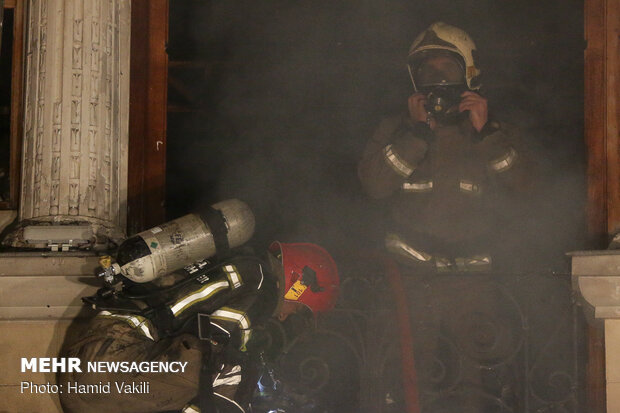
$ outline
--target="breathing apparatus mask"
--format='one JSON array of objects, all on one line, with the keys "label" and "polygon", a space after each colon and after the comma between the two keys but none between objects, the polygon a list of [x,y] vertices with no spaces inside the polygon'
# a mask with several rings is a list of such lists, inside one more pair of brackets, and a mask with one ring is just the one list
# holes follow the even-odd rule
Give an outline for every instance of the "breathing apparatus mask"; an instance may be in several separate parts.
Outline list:
[{"label": "breathing apparatus mask", "polygon": [[415,90],[427,96],[425,106],[427,113],[439,121],[444,122],[458,119],[460,114],[458,107],[461,100],[461,94],[469,89],[466,82],[464,64],[461,57],[451,52],[439,50],[430,50],[417,54],[408,64]]}]

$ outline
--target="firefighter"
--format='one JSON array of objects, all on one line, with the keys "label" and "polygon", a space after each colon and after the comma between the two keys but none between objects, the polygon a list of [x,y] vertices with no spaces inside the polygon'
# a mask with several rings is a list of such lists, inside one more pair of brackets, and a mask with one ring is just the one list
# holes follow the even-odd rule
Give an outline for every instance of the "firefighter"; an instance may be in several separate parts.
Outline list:
[{"label": "firefighter", "polygon": [[489,115],[487,99],[480,94],[481,76],[475,43],[463,30],[438,21],[421,33],[411,45],[407,61],[414,92],[409,98],[407,112],[383,120],[368,143],[358,166],[358,174],[364,189],[370,197],[384,200],[392,215],[383,242],[385,249],[398,262],[405,277],[414,326],[416,354],[423,395],[442,386],[437,371],[441,337],[447,337],[469,352],[467,359],[478,364],[460,376],[463,381],[480,386],[479,366],[505,349],[484,347],[475,326],[493,319],[498,297],[492,286],[466,274],[490,274],[492,266],[497,270],[496,252],[509,231],[503,222],[517,222],[506,218],[519,209],[516,202],[532,189],[527,176],[531,168],[530,157],[518,134]]},{"label": "firefighter", "polygon": [[[260,352],[261,340],[255,333],[272,315],[283,321],[293,313],[319,314],[330,310],[335,304],[338,295],[339,281],[336,265],[330,255],[318,245],[302,243],[292,244],[274,242],[269,248],[267,263],[253,256],[238,255],[214,265],[200,261],[155,282],[125,288],[121,303],[117,298],[110,302],[103,298],[86,299],[101,311],[89,324],[87,331],[64,351],[64,357],[79,357],[84,367],[87,362],[110,361],[188,362],[182,373],[68,373],[61,375],[60,382],[64,387],[93,385],[111,383],[110,394],[102,394],[98,391],[61,393],[61,401],[65,412],[186,412],[247,412],[250,400],[257,383],[256,353]],[[148,383],[148,392],[140,393],[144,386],[133,393],[118,392],[115,385]]]},{"label": "firefighter", "polygon": [[487,99],[479,94],[481,84],[475,44],[464,30],[439,22],[433,24],[416,38],[409,51],[408,68],[415,92],[408,98],[408,113],[387,118],[382,121],[367,146],[358,167],[358,174],[365,190],[371,197],[388,199],[391,210],[392,224],[385,237],[385,248],[402,262],[419,266],[432,267],[439,271],[477,271],[490,269],[492,259],[491,252],[498,226],[496,219],[503,203],[511,192],[524,190],[527,185],[525,174],[527,169],[521,142],[514,133],[489,115]]}]

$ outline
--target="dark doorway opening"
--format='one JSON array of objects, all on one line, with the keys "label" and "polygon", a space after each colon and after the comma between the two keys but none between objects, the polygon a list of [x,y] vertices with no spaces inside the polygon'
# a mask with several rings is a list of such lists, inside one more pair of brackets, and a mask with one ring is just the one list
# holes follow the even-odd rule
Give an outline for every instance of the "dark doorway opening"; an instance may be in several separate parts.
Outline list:
[{"label": "dark doorway opening", "polygon": [[484,90],[497,117],[519,124],[543,150],[558,192],[549,202],[564,206],[554,220],[573,235],[556,241],[559,250],[563,240],[579,238],[582,228],[584,154],[583,137],[583,1],[554,1],[541,6],[539,2],[483,2],[474,7],[467,1],[440,1],[429,4],[409,1],[383,2],[260,2],[184,1],[170,4],[168,152],[167,169],[167,217],[182,215],[196,204],[234,196],[247,200],[259,215],[258,240],[266,240],[278,236],[309,236],[328,244],[345,242],[343,238],[368,231],[368,201],[361,196],[355,167],[366,141],[382,116],[400,109],[412,91],[405,65],[406,52],[415,34],[437,19],[465,28],[477,42],[484,75]]},{"label": "dark doorway opening", "polygon": [[[383,116],[401,110],[412,91],[405,64],[408,47],[416,34],[438,19],[465,29],[477,42],[483,74],[483,92],[489,99],[491,111],[499,118],[519,126],[545,166],[546,175],[538,177],[547,190],[527,224],[527,242],[532,257],[527,273],[489,280],[499,300],[508,303],[498,324],[507,326],[515,347],[491,380],[489,411],[520,411],[524,408],[551,411],[580,411],[582,372],[580,318],[573,310],[568,276],[550,276],[568,272],[564,252],[584,248],[585,154],[583,139],[583,1],[569,0],[507,2],[491,0],[478,2],[441,0],[432,2],[396,1],[310,1],[288,2],[275,0],[264,2],[240,1],[170,2],[170,17],[167,166],[167,218],[177,217],[200,205],[236,196],[249,203],[258,218],[254,245],[264,247],[270,240],[318,242],[336,255],[346,278],[370,286],[381,269],[360,265],[359,251],[377,247],[383,217],[381,201],[370,201],[362,192],[355,169],[367,140]],[[382,329],[389,318],[389,298],[376,291],[366,291],[358,286],[346,292],[356,295],[351,302],[341,303],[341,312],[329,326],[355,337],[357,333],[344,329],[353,313],[367,312],[362,331],[396,334]],[[370,394],[356,381],[341,380],[346,392],[374,398],[381,411],[402,411],[402,395],[395,390]],[[384,365],[344,357],[339,360],[378,378],[389,370],[393,348],[382,347],[386,352]],[[329,411],[360,411],[356,401],[346,408],[335,401],[333,388],[323,400]],[[445,340],[441,346],[447,358],[460,358],[459,342]],[[386,343],[365,341],[357,347],[371,352]],[[377,304],[372,309],[360,305],[359,296]],[[383,382],[399,383],[397,371]],[[502,384],[513,384],[502,400]],[[558,319],[547,319],[541,314],[554,314]],[[456,393],[449,403],[460,403]],[[557,327],[549,337],[549,327]]]}]

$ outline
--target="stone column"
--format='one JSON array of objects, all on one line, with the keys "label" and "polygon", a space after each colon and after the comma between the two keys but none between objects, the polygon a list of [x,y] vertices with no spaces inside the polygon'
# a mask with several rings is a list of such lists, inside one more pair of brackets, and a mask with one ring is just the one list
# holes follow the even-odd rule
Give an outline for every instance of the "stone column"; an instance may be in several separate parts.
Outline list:
[{"label": "stone column", "polygon": [[4,242],[14,246],[46,246],[51,243],[90,237],[86,245],[103,244],[108,239],[117,239],[123,236],[126,224],[128,122],[129,98],[130,0],[28,0],[26,23],[27,31],[25,62],[24,132],[21,195],[19,214],[20,228]]}]

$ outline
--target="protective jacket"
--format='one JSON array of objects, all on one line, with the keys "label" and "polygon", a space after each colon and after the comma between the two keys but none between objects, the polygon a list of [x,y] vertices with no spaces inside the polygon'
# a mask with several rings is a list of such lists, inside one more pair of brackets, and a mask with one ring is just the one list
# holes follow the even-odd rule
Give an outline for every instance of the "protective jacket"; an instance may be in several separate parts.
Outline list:
[{"label": "protective jacket", "polygon": [[434,261],[437,252],[442,256],[471,258],[488,252],[493,243],[499,212],[509,209],[515,194],[526,189],[528,185],[525,151],[520,140],[496,121],[489,121],[479,133],[464,114],[459,121],[449,125],[438,125],[433,131],[423,122],[413,123],[407,115],[390,117],[382,121],[366,148],[358,167],[358,174],[365,190],[371,197],[387,200],[393,221],[386,239],[387,249],[421,262]]},{"label": "protective jacket", "polygon": [[[61,383],[91,384],[101,382],[112,382],[111,394],[92,393],[62,393],[61,399],[65,412],[146,412],[171,411],[199,412],[198,389],[200,372],[207,358],[212,375],[213,400],[218,412],[244,412],[256,382],[255,378],[247,374],[247,349],[251,343],[253,329],[271,317],[277,305],[278,295],[276,280],[259,260],[252,257],[239,257],[211,267],[207,261],[200,261],[175,274],[181,281],[168,288],[156,288],[149,284],[139,290],[130,287],[125,295],[140,312],[128,307],[126,311],[111,308],[119,306],[117,302],[100,302],[96,305],[101,310],[90,324],[88,330],[64,352],[66,357],[80,357],[83,366],[92,361],[141,361],[188,362],[184,370],[173,374],[157,373],[114,373],[100,374],[85,372],[62,375]],[[115,383],[149,383],[149,393],[142,394],[115,392]]]}]

